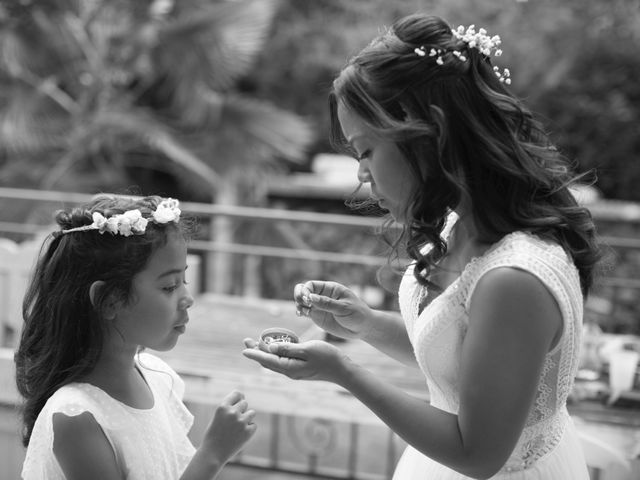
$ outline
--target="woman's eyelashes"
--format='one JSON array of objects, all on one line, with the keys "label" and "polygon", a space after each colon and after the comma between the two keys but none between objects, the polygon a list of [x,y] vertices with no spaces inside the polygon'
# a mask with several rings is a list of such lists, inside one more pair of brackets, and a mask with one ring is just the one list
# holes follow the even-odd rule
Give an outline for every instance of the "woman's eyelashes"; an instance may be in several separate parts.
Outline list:
[{"label": "woman's eyelashes", "polygon": [[362,154],[356,155],[356,160],[359,162],[364,159],[368,158],[370,155],[370,150],[365,150]]}]

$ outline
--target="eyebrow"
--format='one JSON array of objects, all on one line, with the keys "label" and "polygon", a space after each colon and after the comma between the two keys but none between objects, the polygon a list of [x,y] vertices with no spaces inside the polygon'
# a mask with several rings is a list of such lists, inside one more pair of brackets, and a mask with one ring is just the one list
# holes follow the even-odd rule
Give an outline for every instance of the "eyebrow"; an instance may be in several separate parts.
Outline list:
[{"label": "eyebrow", "polygon": [[159,279],[160,279],[166,276],[172,275],[175,274],[180,274],[187,270],[188,266],[187,265],[184,269],[184,270],[178,268],[169,270],[161,274],[156,278]]}]

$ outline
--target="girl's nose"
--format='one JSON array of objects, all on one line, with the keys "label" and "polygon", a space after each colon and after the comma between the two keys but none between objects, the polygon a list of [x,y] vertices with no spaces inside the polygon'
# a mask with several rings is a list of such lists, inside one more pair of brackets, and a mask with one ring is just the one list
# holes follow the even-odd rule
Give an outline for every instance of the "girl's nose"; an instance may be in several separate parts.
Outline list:
[{"label": "girl's nose", "polygon": [[371,173],[368,167],[368,163],[366,159],[362,159],[359,163],[357,175],[359,182],[364,183],[371,183],[372,179]]},{"label": "girl's nose", "polygon": [[194,301],[194,297],[190,294],[188,290],[186,290],[185,295],[180,299],[179,303],[179,307],[181,310],[185,310],[189,308],[193,305]]}]

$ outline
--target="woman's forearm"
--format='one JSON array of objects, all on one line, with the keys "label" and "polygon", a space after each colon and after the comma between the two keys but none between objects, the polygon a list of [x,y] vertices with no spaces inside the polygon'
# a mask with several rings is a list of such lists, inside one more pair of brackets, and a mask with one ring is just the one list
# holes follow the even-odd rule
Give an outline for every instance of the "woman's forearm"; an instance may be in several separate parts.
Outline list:
[{"label": "woman's forearm", "polygon": [[458,423],[458,416],[433,407],[427,403],[381,381],[371,372],[356,364],[350,363],[346,366],[343,376],[335,381],[351,393],[377,416],[392,430],[414,448],[433,459],[463,474],[476,478],[487,478],[494,474],[500,465],[499,457],[487,453],[486,445],[465,445]]},{"label": "woman's forearm", "polygon": [[409,340],[403,320],[398,312],[379,310],[373,310],[374,314],[374,318],[372,318],[372,329],[361,339],[370,345],[394,359],[406,365],[414,368],[418,368],[412,346]]}]

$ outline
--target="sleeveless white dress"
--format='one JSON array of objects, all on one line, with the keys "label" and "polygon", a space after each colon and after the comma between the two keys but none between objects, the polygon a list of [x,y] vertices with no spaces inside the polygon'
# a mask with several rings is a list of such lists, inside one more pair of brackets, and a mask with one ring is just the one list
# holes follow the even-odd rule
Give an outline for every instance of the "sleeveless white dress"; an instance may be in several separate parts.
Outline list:
[{"label": "sleeveless white dress", "polygon": [[[419,303],[427,292],[416,282],[411,265],[406,271],[399,288],[400,309],[419,365],[426,379],[431,405],[447,412],[457,414],[459,409],[459,391],[457,383],[462,345],[470,319],[467,313],[471,297],[478,280],[491,269],[502,267],[512,267],[524,270],[536,276],[554,296],[562,312],[563,330],[559,342],[546,356],[534,403],[528,416],[525,428],[507,462],[492,479],[527,480],[588,480],[589,476],[581,446],[572,421],[566,409],[566,401],[572,387],[578,364],[583,310],[583,301],[577,269],[561,246],[524,232],[515,232],[505,236],[481,256],[473,259],[455,281],[418,314]],[[392,480],[461,480],[470,478],[434,461],[409,446],[401,456]],[[448,227],[455,219],[449,218]]]},{"label": "sleeveless white dress", "polygon": [[154,397],[154,406],[149,409],[137,409],[126,405],[114,399],[101,389],[87,383],[71,383],[60,388],[50,397],[36,420],[22,469],[22,479],[27,480],[65,480],[64,475],[53,452],[53,433],[52,418],[54,413],[60,412],[72,417],[89,411],[101,427],[112,447],[122,472],[122,478],[129,480],[150,480],[179,479],[196,451],[187,436],[193,422],[193,417],[183,404],[184,382],[164,361],[148,353],[140,353],[136,361]]}]

